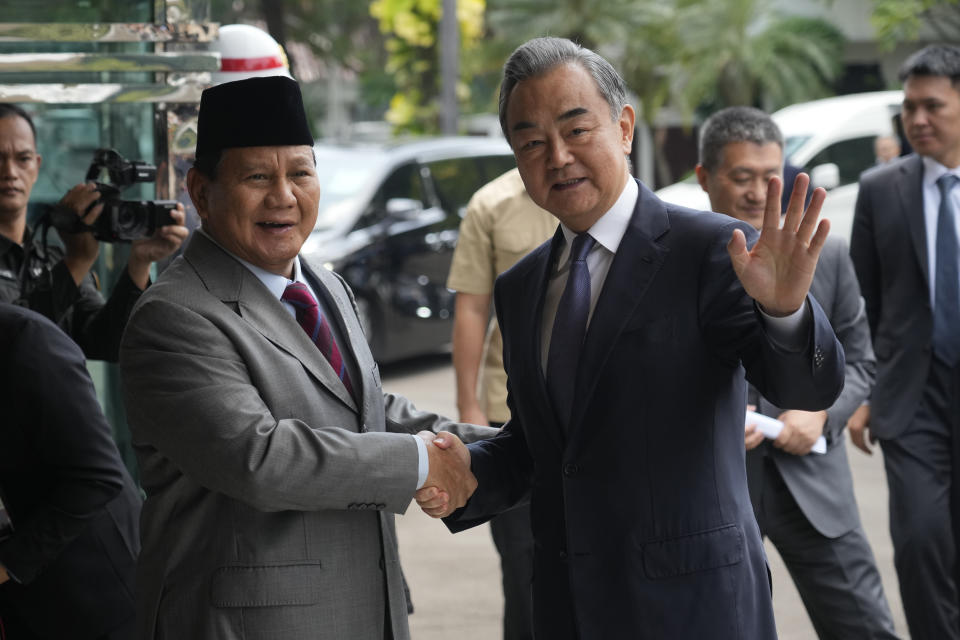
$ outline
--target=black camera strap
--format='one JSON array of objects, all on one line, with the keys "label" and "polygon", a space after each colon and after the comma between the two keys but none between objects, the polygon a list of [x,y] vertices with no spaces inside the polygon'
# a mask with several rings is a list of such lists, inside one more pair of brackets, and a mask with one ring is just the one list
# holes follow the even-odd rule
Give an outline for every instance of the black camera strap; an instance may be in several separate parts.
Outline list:
[{"label": "black camera strap", "polygon": [[[49,251],[48,236],[51,226],[55,226],[53,221],[58,216],[64,216],[63,210],[55,206],[46,205],[45,209],[30,232],[29,242],[23,243],[24,256],[19,268],[18,277],[21,298],[27,298],[37,284],[38,278],[45,275],[47,281],[45,286],[51,286],[50,280],[51,274],[48,264],[49,260]],[[40,271],[36,274],[30,273],[34,266]],[[39,233],[39,243],[35,238]],[[70,211],[71,216],[75,215]]]}]

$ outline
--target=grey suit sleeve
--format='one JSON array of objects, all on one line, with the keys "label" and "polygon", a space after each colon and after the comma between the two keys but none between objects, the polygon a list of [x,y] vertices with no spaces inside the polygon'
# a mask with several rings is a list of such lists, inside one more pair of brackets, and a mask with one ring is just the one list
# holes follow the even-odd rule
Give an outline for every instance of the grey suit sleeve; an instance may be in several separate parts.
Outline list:
[{"label": "grey suit sleeve", "polygon": [[[136,446],[147,452],[158,451],[190,480],[264,511],[346,509],[353,503],[381,503],[387,511],[403,513],[415,492],[417,476],[417,445],[407,435],[393,433],[359,432],[357,423],[347,424],[347,413],[330,409],[331,421],[313,425],[294,417],[276,418],[261,396],[247,362],[227,333],[210,319],[181,306],[155,299],[139,307],[124,336],[121,355],[125,402]],[[291,403],[323,403],[318,392],[300,379],[290,380],[291,392]],[[259,375],[284,376],[278,366],[265,375],[268,363],[259,363]],[[281,410],[296,413],[296,406],[285,406]],[[315,415],[323,406],[314,405]]]},{"label": "grey suit sleeve", "polygon": [[384,397],[386,415],[387,431],[415,434],[425,430],[435,432],[446,431],[458,436],[466,444],[493,437],[498,433],[499,429],[483,426],[455,422],[445,417],[430,412],[419,410],[405,397],[385,392]]},{"label": "grey suit sleeve", "polygon": [[876,370],[876,361],[872,347],[864,300],[861,295],[853,265],[846,251],[846,243],[838,242],[838,249],[832,265],[823,264],[824,268],[831,265],[835,275],[834,297],[830,321],[845,353],[846,359],[844,388],[836,401],[828,411],[828,420],[823,433],[831,443],[841,436],[847,421],[854,411],[868,398],[874,382]]},{"label": "grey suit sleeve", "polygon": [[[457,423],[443,416],[429,412],[419,410],[405,397],[390,393],[384,393],[385,429],[390,432],[416,434],[422,431],[447,431],[456,435],[464,442],[469,443],[493,437],[499,430],[483,426]],[[359,312],[353,292],[342,276],[332,271],[329,274],[336,278],[349,300],[354,313],[359,319]]]},{"label": "grey suit sleeve", "polygon": [[[447,431],[456,435],[464,442],[469,443],[492,437],[500,430],[476,425],[456,423],[448,418],[430,412],[417,409],[412,402],[402,396],[384,392],[385,428],[388,432],[416,434],[422,431],[430,431],[434,432]],[[355,315],[359,317],[355,296],[346,281],[337,272],[328,272],[339,282],[348,298]]]}]

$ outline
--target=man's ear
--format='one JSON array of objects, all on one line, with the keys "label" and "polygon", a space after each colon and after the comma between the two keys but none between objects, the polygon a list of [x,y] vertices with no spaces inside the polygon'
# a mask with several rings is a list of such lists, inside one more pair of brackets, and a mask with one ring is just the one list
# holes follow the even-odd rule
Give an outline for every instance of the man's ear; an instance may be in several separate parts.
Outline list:
[{"label": "man's ear", "polygon": [[195,168],[189,168],[186,178],[187,189],[199,217],[203,220],[207,218],[208,214],[208,207],[207,196],[210,179]]},{"label": "man's ear", "polygon": [[625,154],[629,155],[632,150],[632,143],[635,125],[635,111],[631,105],[627,104],[622,109],[620,116],[618,120],[618,124],[621,130],[621,143]]},{"label": "man's ear", "polygon": [[708,183],[709,173],[702,164],[697,164],[695,168],[695,172],[697,177],[697,180],[703,191],[709,193],[708,187]]}]

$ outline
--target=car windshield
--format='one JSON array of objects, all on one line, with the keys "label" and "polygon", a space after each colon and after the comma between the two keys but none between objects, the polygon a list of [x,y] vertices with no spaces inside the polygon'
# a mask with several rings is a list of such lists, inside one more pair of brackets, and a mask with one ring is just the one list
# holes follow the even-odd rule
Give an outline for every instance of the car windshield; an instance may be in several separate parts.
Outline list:
[{"label": "car windshield", "polygon": [[808,141],[812,137],[809,135],[800,135],[798,136],[787,136],[784,142],[784,157],[789,162],[794,153]]},{"label": "car windshield", "polygon": [[384,154],[376,151],[353,151],[349,150],[331,151],[317,149],[317,159],[318,175],[321,187],[318,215],[315,230],[324,230],[336,227],[343,223],[346,217],[355,217],[359,212],[355,202],[361,198],[380,173],[380,166],[384,164]]}]

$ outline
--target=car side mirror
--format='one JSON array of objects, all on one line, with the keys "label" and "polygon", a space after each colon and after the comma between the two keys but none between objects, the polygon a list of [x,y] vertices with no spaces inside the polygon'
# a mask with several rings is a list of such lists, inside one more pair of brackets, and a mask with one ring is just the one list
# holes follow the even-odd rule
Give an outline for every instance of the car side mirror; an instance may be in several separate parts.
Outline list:
[{"label": "car side mirror", "polygon": [[424,208],[421,201],[409,198],[401,198],[391,198],[386,201],[385,207],[388,218],[396,220],[414,220],[421,214]]},{"label": "car side mirror", "polygon": [[815,166],[810,172],[810,184],[812,188],[821,187],[828,191],[840,186],[840,178],[839,167],[834,163],[826,163]]}]

